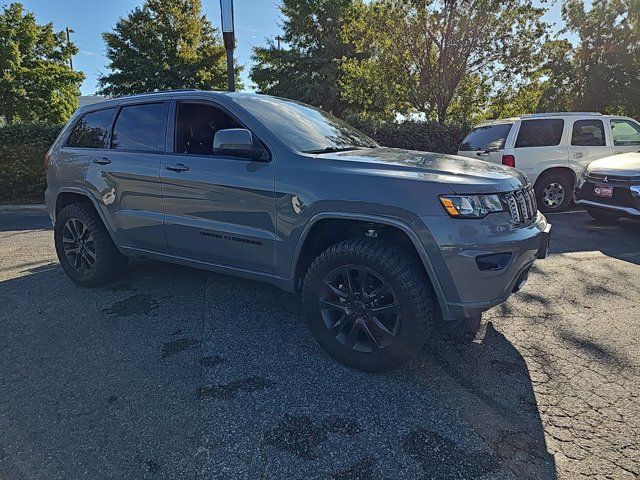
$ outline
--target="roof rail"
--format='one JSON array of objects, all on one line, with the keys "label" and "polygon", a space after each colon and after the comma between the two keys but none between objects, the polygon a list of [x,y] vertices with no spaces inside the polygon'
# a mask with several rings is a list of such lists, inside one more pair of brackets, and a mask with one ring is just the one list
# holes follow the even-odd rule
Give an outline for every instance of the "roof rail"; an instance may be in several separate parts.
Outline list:
[{"label": "roof rail", "polygon": [[546,113],[541,113],[525,114],[521,115],[521,118],[531,118],[551,116],[561,116],[559,115],[568,116],[583,116],[587,115],[598,116],[602,116],[601,112],[544,112]]},{"label": "roof rail", "polygon": [[202,91],[197,89],[173,89],[171,90],[164,90],[152,92],[145,92],[141,93],[124,95],[112,98],[119,98],[134,97],[150,95],[167,94],[182,92],[197,92]]}]

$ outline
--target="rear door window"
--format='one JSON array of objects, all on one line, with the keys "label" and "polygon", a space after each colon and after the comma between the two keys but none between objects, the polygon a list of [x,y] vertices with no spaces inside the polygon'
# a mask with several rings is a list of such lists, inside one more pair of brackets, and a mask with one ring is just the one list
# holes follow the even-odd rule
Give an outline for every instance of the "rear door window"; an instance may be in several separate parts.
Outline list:
[{"label": "rear door window", "polygon": [[66,146],[73,148],[104,148],[108,134],[109,121],[115,109],[111,108],[87,113],[77,122],[67,140]]},{"label": "rear door window", "polygon": [[484,151],[490,149],[495,149],[499,150],[503,149],[508,135],[512,127],[509,122],[504,124],[500,124],[481,126],[474,128],[465,138],[459,147],[459,151]]},{"label": "rear door window", "polygon": [[626,120],[611,120],[611,125],[613,140],[615,146],[621,146],[640,145],[640,127],[633,122]]},{"label": "rear door window", "polygon": [[571,146],[606,146],[603,120],[579,120],[574,122],[572,132]]},{"label": "rear door window", "polygon": [[564,120],[560,119],[537,119],[533,120],[522,120],[514,148],[540,147],[555,146],[559,145],[561,140],[564,126]]},{"label": "rear door window", "polygon": [[164,106],[164,102],[126,106],[121,109],[114,126],[111,141],[111,148],[115,149],[145,151],[159,151],[159,143],[164,133],[164,118],[163,114]]}]

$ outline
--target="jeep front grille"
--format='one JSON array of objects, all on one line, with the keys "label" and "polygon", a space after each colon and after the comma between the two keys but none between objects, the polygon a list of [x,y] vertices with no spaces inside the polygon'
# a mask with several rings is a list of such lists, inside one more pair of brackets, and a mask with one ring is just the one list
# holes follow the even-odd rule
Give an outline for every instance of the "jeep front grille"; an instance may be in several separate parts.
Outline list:
[{"label": "jeep front grille", "polygon": [[527,188],[513,192],[508,193],[501,195],[501,200],[506,211],[510,212],[510,214],[515,225],[527,224],[536,218],[537,210],[537,206],[534,191],[532,187],[527,187]]}]

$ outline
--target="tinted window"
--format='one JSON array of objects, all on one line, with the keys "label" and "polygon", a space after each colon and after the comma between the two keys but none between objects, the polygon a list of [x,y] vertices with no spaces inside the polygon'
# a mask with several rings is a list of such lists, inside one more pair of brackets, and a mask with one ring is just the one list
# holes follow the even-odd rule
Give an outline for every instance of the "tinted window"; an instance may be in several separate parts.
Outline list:
[{"label": "tinted window", "polygon": [[560,144],[564,123],[563,119],[541,119],[537,120],[523,120],[521,124],[516,142],[515,148],[555,146]]},{"label": "tinted window", "polygon": [[483,151],[489,149],[502,149],[513,124],[498,124],[476,127],[465,137],[459,148],[460,151]]},{"label": "tinted window", "polygon": [[107,109],[85,114],[78,122],[73,129],[67,141],[67,147],[86,148],[104,148],[108,132],[109,121],[114,109]]},{"label": "tinted window", "polygon": [[353,147],[359,147],[378,146],[374,141],[358,130],[328,113],[301,103],[285,99],[260,95],[237,95],[232,98],[253,115],[283,142],[295,150],[306,152],[317,152],[327,149],[339,149]]},{"label": "tinted window", "polygon": [[615,146],[640,145],[640,127],[633,122],[626,120],[611,120],[612,133]]},{"label": "tinted window", "polygon": [[220,130],[232,128],[244,128],[234,120],[234,119],[221,110],[211,105],[188,103],[179,103],[178,108],[176,126],[175,153],[183,153],[197,155],[213,155],[213,144],[215,133]]},{"label": "tinted window", "polygon": [[603,121],[599,120],[580,120],[573,123],[572,136],[571,145],[578,146],[604,146],[606,145]]},{"label": "tinted window", "polygon": [[163,103],[153,103],[151,104],[135,105],[122,108],[118,116],[114,126],[111,142],[112,149],[124,149],[154,151],[158,151],[158,144],[164,129],[163,108]]}]

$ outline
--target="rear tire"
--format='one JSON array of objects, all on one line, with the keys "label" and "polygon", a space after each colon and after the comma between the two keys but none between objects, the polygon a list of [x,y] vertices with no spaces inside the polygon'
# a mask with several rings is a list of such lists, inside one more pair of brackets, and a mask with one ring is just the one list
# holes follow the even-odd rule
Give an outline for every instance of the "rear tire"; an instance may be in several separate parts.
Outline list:
[{"label": "rear tire", "polygon": [[377,372],[395,368],[417,355],[432,334],[434,325],[434,314],[437,304],[433,289],[420,262],[398,246],[385,241],[360,238],[343,241],[328,248],[315,259],[305,276],[302,295],[305,317],[312,334],[326,352],[341,363],[362,371]]},{"label": "rear tire", "polygon": [[78,284],[86,287],[104,285],[114,280],[122,274],[128,265],[128,259],[119,252],[108,233],[99,216],[90,204],[78,203],[65,206],[57,216],[54,231],[54,239],[57,256],[64,270],[71,279]]},{"label": "rear tire", "polygon": [[544,213],[551,213],[564,211],[569,205],[572,199],[572,183],[564,174],[553,172],[542,174],[536,182],[535,187],[536,199],[539,210]]},{"label": "rear tire", "polygon": [[622,216],[616,212],[609,210],[591,207],[588,207],[587,210],[588,213],[594,220],[605,223],[613,223],[617,221]]}]

